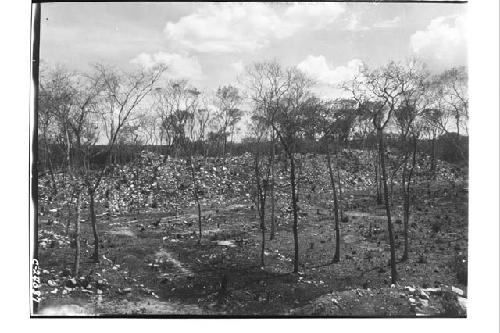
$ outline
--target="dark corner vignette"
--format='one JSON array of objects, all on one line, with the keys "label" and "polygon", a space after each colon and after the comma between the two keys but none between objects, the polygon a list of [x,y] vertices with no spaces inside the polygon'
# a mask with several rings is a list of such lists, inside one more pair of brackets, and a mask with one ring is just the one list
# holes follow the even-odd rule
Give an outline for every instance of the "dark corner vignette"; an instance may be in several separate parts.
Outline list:
[{"label": "dark corner vignette", "polygon": [[33,205],[33,212],[30,212],[30,223],[32,228],[33,236],[33,243],[31,243],[31,236],[30,238],[31,274],[31,280],[32,314],[37,314],[41,294],[40,289],[40,270],[38,260],[38,198],[38,176],[37,167],[38,133],[37,129],[38,119],[39,74],[40,48],[40,33],[41,7],[41,3],[32,3],[32,22],[31,26],[32,42],[31,53],[32,90],[32,116],[30,113],[30,121],[33,121],[33,131],[31,134],[32,138],[30,154],[31,170],[31,195],[30,199]]}]

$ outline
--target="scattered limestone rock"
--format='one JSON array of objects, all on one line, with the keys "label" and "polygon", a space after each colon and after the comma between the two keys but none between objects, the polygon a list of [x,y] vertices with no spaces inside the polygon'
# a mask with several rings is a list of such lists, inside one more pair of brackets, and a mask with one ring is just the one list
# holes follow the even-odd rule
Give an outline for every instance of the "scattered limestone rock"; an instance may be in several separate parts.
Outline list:
[{"label": "scattered limestone rock", "polygon": [[451,288],[452,292],[453,292],[462,297],[464,296],[464,291],[459,288],[452,286]]},{"label": "scattered limestone rock", "polygon": [[424,291],[421,289],[419,289],[419,296],[420,298],[428,300],[429,299],[429,295]]}]

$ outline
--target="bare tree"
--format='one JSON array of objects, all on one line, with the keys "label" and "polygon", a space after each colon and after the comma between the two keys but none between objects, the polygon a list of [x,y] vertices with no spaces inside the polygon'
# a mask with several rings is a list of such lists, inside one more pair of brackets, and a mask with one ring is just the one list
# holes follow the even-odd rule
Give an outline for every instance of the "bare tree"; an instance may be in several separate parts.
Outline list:
[{"label": "bare tree", "polygon": [[44,152],[44,168],[48,168],[51,179],[51,184],[53,193],[57,193],[57,185],[54,172],[52,145],[55,143],[58,132],[57,128],[55,125],[54,114],[52,111],[53,106],[51,105],[54,99],[50,88],[44,83],[45,75],[45,71],[40,70],[40,91],[38,99],[38,124],[37,129],[39,138],[38,142],[40,150],[40,142],[43,142]]},{"label": "bare tree", "polygon": [[53,120],[54,139],[64,148],[64,153],[67,171],[71,170],[71,151],[73,140],[70,125],[70,120],[72,115],[72,111],[75,100],[76,91],[73,80],[75,75],[59,65],[53,69],[43,74],[40,86],[40,112],[42,123],[41,127],[45,139],[47,139],[47,130],[50,128],[48,123],[49,119]]},{"label": "bare tree", "polygon": [[159,144],[158,139],[158,133],[159,125],[157,121],[157,117],[153,114],[145,112],[137,117],[137,135],[141,138],[143,145]]},{"label": "bare tree", "polygon": [[196,131],[196,140],[201,146],[202,152],[203,150],[203,155],[206,159],[208,153],[208,149],[207,140],[209,128],[214,121],[213,112],[210,102],[210,99],[206,92],[202,92],[200,96],[198,101],[199,105],[195,112],[194,120],[195,122],[194,127]]},{"label": "bare tree", "polygon": [[433,104],[428,107],[435,112],[427,112],[426,117],[429,125],[434,128],[434,132],[439,135],[445,133],[448,140],[455,147],[456,151],[461,159],[465,159],[466,155],[460,142],[460,134],[463,129],[468,136],[468,121],[469,117],[468,110],[468,76],[466,67],[452,68],[432,77],[429,87],[429,90],[432,95]]},{"label": "bare tree", "polygon": [[[100,87],[94,84],[84,75],[67,71],[61,67],[57,67],[46,76],[41,85],[42,90],[40,108],[42,123],[42,129],[48,154],[50,154],[48,147],[48,132],[51,128],[53,136],[60,138],[59,142],[65,149],[66,168],[68,177],[66,177],[59,194],[65,196],[67,212],[66,234],[69,234],[72,218],[73,203],[76,197],[76,216],[74,237],[75,249],[75,277],[78,273],[80,257],[80,227],[79,229],[81,187],[79,183],[79,179],[74,172],[74,168],[78,168],[81,161],[81,146],[84,133],[88,125],[88,116],[95,106],[97,96],[100,91]],[[52,163],[50,162],[50,168],[53,182],[54,181]]]},{"label": "bare tree", "polygon": [[199,187],[196,171],[198,169],[195,164],[195,146],[196,142],[204,138],[205,134],[206,125],[208,121],[208,110],[205,105],[200,107],[202,100],[200,91],[194,87],[190,86],[187,80],[182,80],[178,81],[170,81],[165,88],[156,88],[157,111],[161,119],[161,125],[163,130],[171,139],[170,143],[174,148],[177,154],[182,153],[186,159],[186,163],[190,173],[193,190],[193,197],[197,206],[198,220],[198,244],[200,244],[202,239],[202,212],[200,200],[201,189]]},{"label": "bare tree", "polygon": [[402,69],[401,84],[402,94],[400,104],[394,113],[394,120],[399,133],[401,162],[400,164],[401,172],[401,186],[403,197],[403,214],[404,236],[404,251],[402,259],[404,261],[408,260],[409,246],[409,227],[411,187],[412,178],[416,164],[417,143],[420,136],[421,130],[420,122],[422,113],[428,106],[432,100],[428,94],[429,81],[428,83],[429,74],[422,63],[414,60],[406,64]]},{"label": "bare tree", "polygon": [[[251,125],[252,131],[254,134],[255,140],[254,144],[255,148],[254,155],[254,174],[256,189],[257,201],[257,208],[260,220],[260,226],[262,238],[261,245],[261,266],[265,267],[265,251],[266,241],[265,237],[266,235],[265,212],[267,193],[269,189],[269,182],[271,161],[269,159],[266,167],[265,163],[265,159],[261,157],[262,144],[262,140],[266,135],[269,127],[262,123],[258,116],[252,118],[253,121]],[[265,170],[264,172],[260,170]]]},{"label": "bare tree", "polygon": [[452,68],[443,72],[435,78],[437,87],[437,92],[440,98],[441,107],[447,112],[449,116],[455,120],[455,124],[457,135],[460,135],[460,129],[463,128],[467,134],[468,132],[468,128],[467,124],[469,116],[468,111],[468,75],[465,66],[454,68]]},{"label": "bare tree", "polygon": [[198,244],[201,244],[202,236],[202,213],[200,200],[199,196],[202,191],[200,190],[196,175],[196,171],[194,151],[194,143],[199,140],[200,136],[198,136],[204,132],[197,131],[196,127],[198,123],[196,116],[204,113],[202,112],[198,112],[199,108],[199,97],[201,92],[195,88],[188,88],[186,92],[191,102],[188,107],[183,111],[187,113],[187,130],[189,142],[184,140],[184,150],[187,157],[187,163],[190,170],[193,189],[193,195],[196,203],[198,216]]},{"label": "bare tree", "polygon": [[421,115],[422,121],[421,126],[423,135],[430,137],[431,143],[431,157],[428,173],[427,186],[427,190],[429,195],[431,194],[430,189],[430,183],[436,179],[437,153],[437,141],[438,137],[444,133],[443,128],[437,124],[442,123],[441,119],[445,116],[442,110],[433,107],[422,110]]},{"label": "bare tree", "polygon": [[186,129],[188,122],[192,120],[193,112],[193,105],[198,102],[198,94],[193,94],[193,89],[189,84],[187,80],[176,80],[169,81],[165,87],[158,87],[155,91],[156,111],[161,121],[161,128],[166,140],[167,145],[174,149],[176,155],[179,155],[186,143]]},{"label": "bare tree", "polygon": [[297,274],[299,263],[298,232],[298,211],[296,187],[297,180],[296,173],[296,160],[295,156],[297,139],[304,123],[304,104],[311,97],[310,88],[313,83],[305,74],[295,68],[283,68],[278,62],[266,62],[264,63],[256,63],[247,69],[246,84],[251,92],[251,97],[258,117],[266,124],[273,129],[282,145],[290,165],[291,206],[293,214],[294,262],[293,272]]},{"label": "bare tree", "polygon": [[[320,127],[318,130],[322,132],[323,136],[322,138],[327,146],[327,164],[329,173],[330,183],[332,188],[334,205],[334,216],[336,241],[335,254],[332,262],[339,262],[340,258],[340,220],[343,215],[341,201],[341,181],[339,167],[339,161],[338,152],[341,148],[342,142],[346,142],[356,118],[356,110],[352,108],[354,101],[340,100],[328,103],[318,103],[315,109],[321,110],[319,119]],[[332,148],[336,152],[337,168],[337,176],[336,178],[332,165],[331,152]]]},{"label": "bare tree", "polygon": [[81,207],[81,192],[79,189],[77,192],[76,208],[75,229],[74,241],[75,243],[75,248],[74,271],[74,276],[77,277],[79,276],[80,262],[81,252],[80,233],[81,233],[80,229]]},{"label": "bare tree", "polygon": [[[151,69],[141,69],[135,72],[126,73],[98,64],[92,77],[96,85],[102,87],[97,108],[89,120],[93,123],[95,133],[92,139],[86,142],[84,157],[84,180],[90,201],[89,212],[94,238],[94,252],[92,257],[99,262],[99,240],[95,210],[95,196],[103,178],[109,169],[111,159],[103,167],[91,162],[97,154],[110,155],[122,130],[145,97],[152,91],[166,68],[162,66],[158,66]],[[100,138],[102,131],[107,136],[108,142],[103,151],[92,149]]]},{"label": "bare tree", "polygon": [[236,123],[240,121],[243,112],[238,108],[242,100],[239,90],[235,87],[230,85],[219,87],[215,95],[216,99],[216,104],[218,108],[218,112],[216,116],[219,122],[219,133],[223,140],[223,156],[225,156],[227,151],[227,145],[228,137],[233,135]]},{"label": "bare tree", "polygon": [[390,63],[379,68],[371,69],[364,67],[361,74],[353,80],[345,84],[344,87],[351,92],[354,98],[359,104],[360,108],[371,117],[373,126],[377,133],[379,155],[384,193],[384,201],[386,212],[391,258],[391,279],[392,283],[396,283],[397,279],[395,248],[391,210],[391,204],[389,198],[388,178],[386,164],[386,150],[384,136],[384,132],[392,118],[394,112],[399,105],[401,97],[404,92],[404,88],[406,79],[402,65],[390,61]]},{"label": "bare tree", "polygon": [[271,213],[270,218],[271,222],[270,229],[270,234],[269,239],[274,240],[276,232],[276,221],[275,212],[276,208],[275,197],[275,156],[276,154],[275,133],[273,129],[271,131],[271,144],[269,156],[270,164],[270,193]]}]

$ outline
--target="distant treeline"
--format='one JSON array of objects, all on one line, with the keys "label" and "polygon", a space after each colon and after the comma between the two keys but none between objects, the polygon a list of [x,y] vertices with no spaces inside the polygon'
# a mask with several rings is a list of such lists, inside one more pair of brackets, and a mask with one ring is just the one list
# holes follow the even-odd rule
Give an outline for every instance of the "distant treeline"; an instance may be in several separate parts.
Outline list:
[{"label": "distant treeline", "polygon": [[[146,145],[120,144],[115,146],[110,153],[106,153],[106,146],[100,145],[90,147],[93,158],[91,164],[103,166],[110,156],[114,164],[124,164],[130,162],[139,156],[142,150],[146,150],[167,156],[184,157],[184,152],[179,147],[163,145]],[[434,140],[428,139],[420,139],[418,145],[418,150],[429,155],[434,151],[437,159],[457,164],[467,164],[468,158],[468,137],[460,135],[458,141],[455,133],[449,133],[440,136]],[[241,155],[248,152],[255,152],[257,144],[262,151],[270,148],[271,142],[257,142],[245,139],[237,143],[227,142],[227,153],[233,155]],[[373,134],[363,138],[354,138],[341,145],[343,149],[376,149],[376,138]],[[327,152],[328,146],[315,141],[301,139],[297,143],[297,152],[323,154]],[[204,142],[197,142],[188,146],[196,155],[210,157],[221,157],[221,150]],[[65,165],[66,152],[64,145],[49,144],[52,167],[57,169]],[[49,162],[46,145],[39,141],[37,155],[37,166],[39,172],[44,172],[49,166]],[[388,149],[398,149],[398,137],[388,134],[386,140]],[[276,143],[275,148],[278,154],[282,153],[282,147]],[[76,151],[72,151],[73,156]],[[459,147],[456,146],[459,141]]]}]

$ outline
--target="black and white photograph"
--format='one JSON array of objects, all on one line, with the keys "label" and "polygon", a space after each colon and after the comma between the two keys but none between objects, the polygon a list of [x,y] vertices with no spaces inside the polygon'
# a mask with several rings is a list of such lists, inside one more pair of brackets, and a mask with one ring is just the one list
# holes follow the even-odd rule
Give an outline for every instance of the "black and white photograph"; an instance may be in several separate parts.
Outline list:
[{"label": "black and white photograph", "polygon": [[30,155],[30,317],[215,318],[468,318],[469,302],[469,225],[487,221],[469,221],[469,117],[479,110],[469,107],[469,5],[466,1],[368,2],[48,2],[31,4],[32,72]]}]

